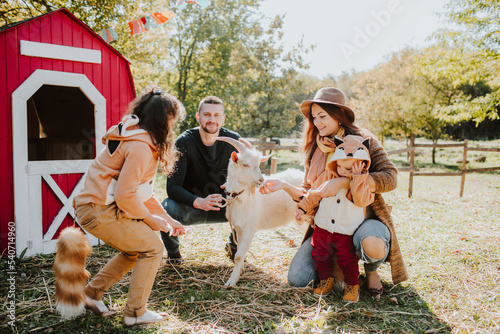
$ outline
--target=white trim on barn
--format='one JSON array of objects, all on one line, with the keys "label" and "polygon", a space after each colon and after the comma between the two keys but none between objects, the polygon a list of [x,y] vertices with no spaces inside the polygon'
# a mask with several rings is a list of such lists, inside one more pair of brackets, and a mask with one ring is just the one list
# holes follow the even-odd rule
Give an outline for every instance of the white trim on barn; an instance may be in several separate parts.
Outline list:
[{"label": "white trim on barn", "polygon": [[101,64],[101,51],[92,49],[74,47],[45,43],[34,42],[25,40],[20,40],[20,54],[26,56],[46,58],[74,61]]},{"label": "white trim on barn", "polygon": [[[28,161],[27,110],[27,101],[44,85],[66,86],[79,88],[86,97],[95,105],[95,129],[96,151],[100,152],[104,146],[101,139],[106,132],[106,100],[84,74],[80,74],[43,70],[38,69],[12,93],[13,156],[14,176],[14,207],[16,227],[16,251],[19,256],[27,247],[26,256],[42,253],[46,254],[54,252],[56,240],[52,240],[53,236],[66,214],[74,215],[74,211],[71,205],[72,200],[83,184],[86,172],[92,160]],[[68,174],[71,173],[85,173],[69,197],[62,195],[56,183],[49,181],[48,185],[52,188],[64,206],[54,221],[54,227],[50,226],[45,239],[42,226],[42,179],[52,179],[51,174]],[[90,235],[86,235],[94,246],[99,241]]]}]

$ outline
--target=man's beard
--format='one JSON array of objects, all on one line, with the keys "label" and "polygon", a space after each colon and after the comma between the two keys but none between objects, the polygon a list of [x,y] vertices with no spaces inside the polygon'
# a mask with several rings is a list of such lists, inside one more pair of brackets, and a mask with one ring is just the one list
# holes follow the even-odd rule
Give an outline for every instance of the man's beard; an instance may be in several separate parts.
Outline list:
[{"label": "man's beard", "polygon": [[215,127],[215,130],[209,130],[207,126],[205,125],[206,126],[201,125],[201,127],[206,133],[211,134],[216,134],[218,133],[220,129],[216,124],[212,124],[211,127]]}]

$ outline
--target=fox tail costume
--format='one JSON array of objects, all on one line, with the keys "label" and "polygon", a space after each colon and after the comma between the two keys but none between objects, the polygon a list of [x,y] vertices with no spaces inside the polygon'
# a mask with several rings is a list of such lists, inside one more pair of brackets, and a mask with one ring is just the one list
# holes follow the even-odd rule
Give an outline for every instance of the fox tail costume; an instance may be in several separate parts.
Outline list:
[{"label": "fox tail costume", "polygon": [[90,274],[85,268],[86,260],[92,251],[92,248],[85,235],[79,227],[68,227],[63,230],[60,235],[57,244],[57,252],[53,268],[56,280],[55,286],[56,309],[64,319],[70,319],[82,314],[85,310],[85,299],[84,288]]}]

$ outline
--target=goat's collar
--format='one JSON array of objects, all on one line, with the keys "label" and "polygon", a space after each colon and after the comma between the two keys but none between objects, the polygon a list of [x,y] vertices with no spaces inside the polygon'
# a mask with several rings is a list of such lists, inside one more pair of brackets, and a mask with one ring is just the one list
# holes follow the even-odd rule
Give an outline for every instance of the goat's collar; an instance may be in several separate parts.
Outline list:
[{"label": "goat's collar", "polygon": [[230,193],[226,191],[225,194],[226,192],[227,197],[231,198],[235,198],[244,192],[244,188],[242,191],[238,192],[234,192]]}]

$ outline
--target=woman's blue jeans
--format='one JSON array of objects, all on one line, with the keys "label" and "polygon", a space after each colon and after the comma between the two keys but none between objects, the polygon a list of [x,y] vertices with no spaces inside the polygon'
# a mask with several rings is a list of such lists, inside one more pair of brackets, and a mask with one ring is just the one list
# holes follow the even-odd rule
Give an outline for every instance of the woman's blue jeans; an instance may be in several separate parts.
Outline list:
[{"label": "woman's blue jeans", "polygon": [[[365,262],[365,271],[376,271],[379,266],[385,261],[389,252],[390,244],[390,231],[383,223],[375,219],[367,219],[358,227],[353,236],[353,240],[357,256]],[[315,270],[314,261],[311,256],[312,246],[310,237],[302,244],[292,260],[288,273],[288,284],[297,287],[305,287],[318,282],[318,278]],[[370,236],[375,236],[385,241],[385,248],[386,252],[384,258],[380,259],[373,259],[366,255],[363,249],[361,243],[364,238]]]}]

